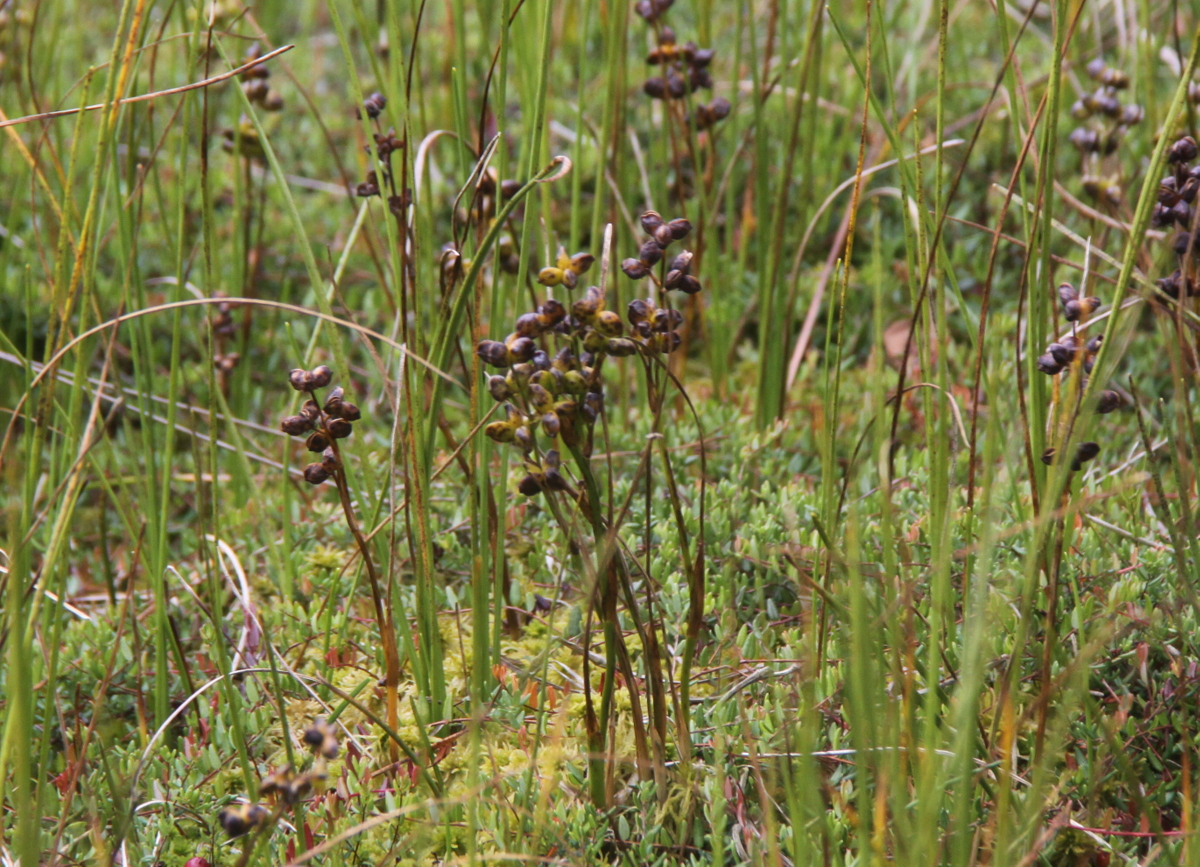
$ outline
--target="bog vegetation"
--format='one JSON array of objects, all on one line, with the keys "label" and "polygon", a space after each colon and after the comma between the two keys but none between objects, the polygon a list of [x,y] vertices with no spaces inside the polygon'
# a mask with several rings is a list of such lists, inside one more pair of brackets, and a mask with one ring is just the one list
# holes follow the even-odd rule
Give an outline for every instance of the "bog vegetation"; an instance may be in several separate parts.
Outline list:
[{"label": "bog vegetation", "polygon": [[0,0],[0,649],[0,862],[14,864],[194,867],[261,864],[1032,865],[1200,864],[1196,825],[1200,680],[1198,456],[1200,19],[1194,4],[1162,0],[861,0],[444,0]]}]

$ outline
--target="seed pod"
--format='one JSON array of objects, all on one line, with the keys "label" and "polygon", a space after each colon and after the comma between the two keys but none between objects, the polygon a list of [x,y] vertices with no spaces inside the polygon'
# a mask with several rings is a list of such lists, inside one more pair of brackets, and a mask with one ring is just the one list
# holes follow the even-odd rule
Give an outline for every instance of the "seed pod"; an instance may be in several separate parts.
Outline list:
[{"label": "seed pod", "polygon": [[606,346],[606,351],[611,355],[618,357],[627,357],[633,355],[637,352],[637,344],[631,340],[624,338],[612,338],[607,341]]},{"label": "seed pod", "polygon": [[522,478],[518,484],[518,489],[520,493],[528,497],[538,496],[542,491],[541,486],[537,478],[532,474],[528,474]]},{"label": "seed pod", "polygon": [[1191,213],[1191,208],[1189,204],[1181,199],[1171,209],[1171,216],[1177,224],[1183,227],[1187,227],[1190,223]]},{"label": "seed pod", "polygon": [[1103,188],[1103,197],[1106,203],[1114,207],[1119,207],[1123,200],[1123,192],[1120,186],[1116,184],[1110,184]]},{"label": "seed pod", "polygon": [[1100,143],[1099,134],[1094,130],[1082,127],[1073,130],[1068,138],[1069,142],[1083,153],[1096,152],[1100,150]]},{"label": "seed pod", "polygon": [[662,77],[653,77],[646,80],[643,85],[643,91],[652,98],[657,99],[665,99],[667,92],[667,83]]},{"label": "seed pod", "polygon": [[653,239],[658,248],[664,249],[670,245],[674,239],[670,224],[665,223],[656,228],[652,235]]},{"label": "seed pod", "polygon": [[361,412],[357,405],[343,401],[340,405],[338,414],[340,418],[348,422],[358,421],[361,417]]},{"label": "seed pod", "polygon": [[570,394],[580,395],[585,393],[587,389],[587,383],[580,371],[571,370],[563,373],[563,390]]},{"label": "seed pod", "polygon": [[681,98],[687,94],[689,87],[689,82],[678,75],[672,74],[667,77],[666,84],[667,96],[673,99],[677,99]]},{"label": "seed pod", "polygon": [[528,427],[521,426],[515,429],[514,434],[514,442],[523,452],[528,453],[533,449],[534,445],[533,437]]},{"label": "seed pod", "polygon": [[301,414],[312,421],[316,421],[320,415],[320,408],[315,400],[309,399],[301,406]]},{"label": "seed pod", "polygon": [[508,367],[510,363],[508,347],[504,343],[490,340],[483,340],[476,346],[476,353],[483,362],[497,368],[503,368]]},{"label": "seed pod", "polygon": [[1075,347],[1068,343],[1051,343],[1047,348],[1047,352],[1054,358],[1057,363],[1063,366],[1067,365],[1073,360],[1075,353]]},{"label": "seed pod", "polygon": [[374,119],[378,118],[381,113],[386,106],[387,102],[386,98],[378,92],[374,92],[365,99],[363,105],[369,118]]},{"label": "seed pod", "polygon": [[503,421],[496,421],[488,424],[485,428],[485,434],[491,439],[499,443],[509,443],[513,442],[514,436],[514,429],[507,423]]},{"label": "seed pod", "polygon": [[514,384],[520,389],[524,388],[535,371],[531,363],[523,362],[513,366],[510,373]]},{"label": "seed pod", "polygon": [[671,331],[682,325],[683,321],[683,315],[680,311],[673,309],[663,309],[657,311],[654,320],[654,329],[661,332]]},{"label": "seed pod", "polygon": [[1160,228],[1168,225],[1174,222],[1170,207],[1158,203],[1153,206],[1150,221],[1152,226],[1156,228]]},{"label": "seed pod", "polygon": [[323,408],[324,412],[336,416],[340,414],[340,409],[344,394],[344,389],[339,386],[331,391],[325,402]]},{"label": "seed pod", "polygon": [[662,257],[662,248],[655,239],[649,239],[641,245],[638,254],[638,259],[644,266],[652,266],[660,261]]},{"label": "seed pod", "polygon": [[1088,340],[1085,348],[1088,353],[1094,354],[1099,351],[1103,341],[1103,335],[1096,335]]},{"label": "seed pod", "polygon": [[1088,441],[1079,444],[1071,468],[1076,471],[1080,469],[1084,463],[1090,460],[1100,453],[1100,445],[1094,442]]},{"label": "seed pod", "polygon": [[1096,58],[1088,62],[1086,69],[1087,75],[1094,80],[1099,80],[1107,68],[1106,63],[1100,58]]},{"label": "seed pod", "polygon": [[606,347],[607,339],[601,334],[594,330],[590,330],[584,335],[583,346],[588,352],[595,353],[601,353],[606,351]]},{"label": "seed pod", "polygon": [[1105,92],[1101,92],[1094,95],[1092,101],[1096,110],[1108,117],[1113,118],[1120,116],[1121,105],[1115,96]]},{"label": "seed pod", "polygon": [[648,270],[645,264],[635,258],[628,258],[622,261],[621,269],[626,275],[632,279],[637,280],[645,278],[648,274]]},{"label": "seed pod", "polygon": [[530,399],[535,408],[544,412],[553,402],[552,396],[545,387],[537,383],[531,382],[529,386],[529,393]]},{"label": "seed pod", "polygon": [[623,330],[623,324],[619,315],[615,311],[603,310],[598,313],[596,317],[595,328],[601,333],[609,337],[616,337],[622,334]]},{"label": "seed pod", "polygon": [[310,372],[300,368],[296,368],[289,372],[289,383],[296,391],[307,392],[313,390],[312,375]]},{"label": "seed pod", "polygon": [[546,436],[550,438],[556,438],[559,434],[561,427],[561,423],[557,414],[551,411],[544,414],[541,419],[543,431]]},{"label": "seed pod", "polygon": [[640,221],[642,227],[647,234],[653,234],[656,229],[665,222],[663,219],[656,211],[651,210],[641,214]]},{"label": "seed pod", "polygon": [[1106,68],[1097,79],[1105,86],[1118,90],[1126,89],[1129,84],[1129,79],[1127,74],[1121,70],[1110,68]]},{"label": "seed pod", "polygon": [[1092,115],[1092,110],[1088,101],[1080,99],[1075,101],[1072,105],[1070,111],[1072,117],[1077,120],[1084,120],[1088,118]]},{"label": "seed pod", "polygon": [[340,418],[330,420],[328,427],[328,433],[335,439],[342,439],[350,436],[353,430],[351,422]]},{"label": "seed pod", "polygon": [[637,324],[646,321],[654,315],[655,310],[651,302],[641,299],[634,299],[627,305],[627,318],[631,324]]},{"label": "seed pod", "polygon": [[1160,203],[1169,207],[1179,200],[1179,193],[1178,184],[1175,177],[1172,175],[1163,178],[1160,183],[1157,193],[1157,201]]},{"label": "seed pod", "polygon": [[242,836],[265,822],[269,815],[269,811],[261,805],[252,805],[246,804],[224,809],[218,813],[218,821],[230,839]]},{"label": "seed pod", "polygon": [[507,382],[505,377],[498,375],[493,375],[488,377],[488,389],[491,396],[498,402],[503,402],[511,399],[512,395],[512,391]]},{"label": "seed pod", "polygon": [[540,270],[537,277],[537,281],[542,285],[549,286],[553,286],[558,285],[563,282],[563,271],[558,268],[549,266]]},{"label": "seed pod", "polygon": [[312,452],[319,453],[323,452],[329,445],[329,439],[326,434],[320,431],[315,431],[307,439],[305,444],[307,449]]},{"label": "seed pod", "polygon": [[1122,398],[1120,394],[1113,390],[1104,390],[1098,395],[1097,411],[1102,414],[1107,414],[1112,412],[1119,408],[1122,404]]},{"label": "seed pod", "polygon": [[698,279],[690,275],[685,275],[679,279],[674,288],[682,291],[687,294],[695,294],[701,291],[702,285]]},{"label": "seed pod", "polygon": [[1138,105],[1130,104],[1124,106],[1120,117],[1120,123],[1125,126],[1132,126],[1138,124],[1144,119],[1145,113],[1143,108]]},{"label": "seed pod", "polygon": [[1063,365],[1059,363],[1053,355],[1048,352],[1038,358],[1036,364],[1037,369],[1041,372],[1048,375],[1055,375],[1062,371]]},{"label": "seed pod", "polygon": [[1196,159],[1198,151],[1195,139],[1190,136],[1183,136],[1169,147],[1167,154],[1167,159],[1169,163],[1189,163]]},{"label": "seed pod", "polygon": [[311,418],[303,415],[297,415],[284,418],[281,423],[280,427],[282,431],[291,436],[302,436],[311,429],[313,422]]},{"label": "seed pod", "polygon": [[314,485],[319,484],[325,481],[329,478],[329,474],[324,468],[321,463],[311,463],[304,468],[304,477],[307,482]]},{"label": "seed pod", "polygon": [[1200,178],[1193,177],[1189,177],[1184,183],[1180,191],[1180,198],[1185,202],[1189,204],[1193,203],[1196,198],[1198,189],[1200,191]]},{"label": "seed pod", "polygon": [[1048,447],[1043,452],[1040,459],[1045,465],[1052,465],[1054,461],[1057,451],[1054,447]]},{"label": "seed pod", "polygon": [[1069,301],[1074,300],[1078,298],[1078,292],[1069,282],[1063,282],[1056,288],[1061,302],[1065,304]]},{"label": "seed pod", "polygon": [[544,482],[547,489],[555,491],[565,491],[569,489],[569,486],[565,479],[557,469],[548,469],[543,476]]},{"label": "seed pod", "polygon": [[596,259],[592,254],[584,252],[580,252],[572,256],[570,262],[570,270],[579,275],[586,273],[590,269]]},{"label": "seed pod", "polygon": [[732,106],[729,100],[723,97],[716,97],[709,102],[708,109],[714,123],[724,119],[730,114]]},{"label": "seed pod", "polygon": [[561,321],[566,315],[566,308],[562,303],[554,299],[548,299],[539,306],[539,312],[549,325],[554,325]]},{"label": "seed pod", "polygon": [[321,456],[321,466],[325,471],[331,475],[342,467],[335,450],[331,446],[322,451]]},{"label": "seed pod", "polygon": [[1175,253],[1180,256],[1184,256],[1191,245],[1191,234],[1187,232],[1181,232],[1175,236],[1172,247]]},{"label": "seed pod", "polygon": [[584,297],[577,300],[572,306],[572,314],[580,320],[589,321],[598,313],[604,309],[604,299],[598,292],[594,293],[590,291]]},{"label": "seed pod", "polygon": [[522,337],[535,338],[539,336],[544,330],[544,326],[538,313],[525,313],[518,317],[515,324],[515,332]]},{"label": "seed pod", "polygon": [[669,222],[674,240],[683,240],[692,231],[692,224],[685,218],[676,218]]},{"label": "seed pod", "polygon": [[1068,321],[1073,322],[1078,320],[1082,314],[1082,306],[1078,300],[1073,299],[1065,302],[1063,306],[1064,308],[1064,318]]},{"label": "seed pod", "polygon": [[273,90],[269,90],[261,103],[264,110],[268,112],[277,112],[282,111],[285,106],[284,100],[281,94],[277,91]]},{"label": "seed pod", "polygon": [[314,388],[323,388],[329,385],[332,379],[333,372],[327,365],[319,365],[310,371],[312,384]]},{"label": "seed pod", "polygon": [[659,351],[666,353],[672,352],[678,349],[682,343],[681,335],[675,331],[669,331],[655,335],[655,342]]}]

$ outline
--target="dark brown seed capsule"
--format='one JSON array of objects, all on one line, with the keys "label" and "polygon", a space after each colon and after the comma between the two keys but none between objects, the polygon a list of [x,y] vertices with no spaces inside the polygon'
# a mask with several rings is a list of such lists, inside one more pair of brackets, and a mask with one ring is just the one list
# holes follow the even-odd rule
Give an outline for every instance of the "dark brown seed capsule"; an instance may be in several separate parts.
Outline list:
[{"label": "dark brown seed capsule", "polygon": [[1103,335],[1095,335],[1087,341],[1086,348],[1087,352],[1094,354],[1099,351],[1103,341]]},{"label": "dark brown seed capsule", "polygon": [[537,313],[525,313],[518,317],[515,324],[515,332],[524,337],[535,338],[541,334],[544,328],[543,322]]},{"label": "dark brown seed capsule", "polygon": [[1069,136],[1068,141],[1083,153],[1096,152],[1100,150],[1100,141],[1099,134],[1094,130],[1081,127],[1074,130]]},{"label": "dark brown seed capsule", "polygon": [[292,436],[301,436],[311,430],[313,422],[311,418],[303,415],[296,415],[287,417],[283,419],[280,426],[282,431]]},{"label": "dark brown seed capsule", "polygon": [[628,258],[622,261],[621,269],[626,276],[636,280],[645,278],[648,274],[648,270],[645,264],[635,258]]},{"label": "dark brown seed capsule", "polygon": [[670,221],[669,225],[671,229],[674,240],[683,240],[692,231],[692,224],[686,218],[677,218]]},{"label": "dark brown seed capsule", "polygon": [[1067,321],[1073,322],[1078,320],[1082,314],[1082,306],[1078,300],[1073,299],[1065,302],[1063,306],[1064,308],[1064,316]]},{"label": "dark brown seed capsule", "polygon": [[1054,358],[1057,363],[1064,366],[1068,364],[1073,360],[1075,353],[1075,346],[1065,343],[1051,343],[1047,348],[1047,352]]},{"label": "dark brown seed capsule", "polygon": [[558,416],[555,412],[546,412],[541,419],[544,434],[550,438],[557,438],[561,429],[561,422]]},{"label": "dark brown seed capsule", "polygon": [[331,391],[325,402],[323,409],[326,413],[334,415],[339,415],[340,406],[341,406],[344,394],[344,389],[339,386]]},{"label": "dark brown seed capsule", "polygon": [[1184,136],[1171,145],[1167,153],[1167,158],[1169,163],[1189,163],[1196,159],[1198,151],[1195,139],[1190,136]]},{"label": "dark brown seed capsule", "polygon": [[624,338],[613,338],[606,341],[606,351],[611,355],[618,357],[625,357],[633,355],[637,352],[637,344],[631,340]]},{"label": "dark brown seed capsule", "polygon": [[503,402],[512,398],[512,391],[507,382],[505,377],[498,375],[493,375],[488,378],[488,390],[492,397],[498,402]]},{"label": "dark brown seed capsule", "polygon": [[520,480],[518,486],[519,492],[528,497],[538,496],[542,491],[541,485],[535,476],[531,474],[528,474]]},{"label": "dark brown seed capsule", "polygon": [[358,421],[361,417],[361,410],[354,404],[344,401],[340,404],[338,416],[342,419],[349,422]]},{"label": "dark brown seed capsule", "polygon": [[1108,117],[1118,117],[1121,110],[1121,105],[1115,96],[1107,93],[1098,93],[1093,96],[1092,102],[1097,111]]},{"label": "dark brown seed capsule", "polygon": [[691,66],[698,68],[708,67],[715,55],[715,50],[710,48],[708,49],[697,49],[692,52]]},{"label": "dark brown seed capsule", "polygon": [[314,485],[319,484],[325,481],[329,478],[329,474],[324,468],[321,463],[311,463],[305,467],[304,473],[304,477],[307,482]]},{"label": "dark brown seed capsule", "polygon": [[312,452],[319,453],[323,452],[329,445],[329,438],[322,432],[318,431],[311,434],[307,439],[305,444],[307,449]]},{"label": "dark brown seed capsule", "polygon": [[1053,447],[1048,447],[1043,452],[1040,459],[1045,465],[1052,465],[1056,454],[1056,449]]},{"label": "dark brown seed capsule", "polygon": [[655,239],[649,239],[642,244],[639,250],[638,259],[644,266],[652,266],[661,260],[662,256],[662,248]]},{"label": "dark brown seed capsule", "polygon": [[1196,198],[1197,192],[1200,188],[1200,179],[1193,177],[1188,177],[1180,191],[1180,198],[1185,202],[1190,204],[1194,202]]},{"label": "dark brown seed capsule", "polygon": [[1107,68],[1106,63],[1100,58],[1095,58],[1087,63],[1086,70],[1088,76],[1094,80],[1099,80]]},{"label": "dark brown seed capsule", "polygon": [[654,329],[661,332],[671,331],[679,327],[683,322],[683,315],[679,310],[671,309],[657,310],[654,319]]},{"label": "dark brown seed capsule", "polygon": [[667,96],[673,99],[679,99],[687,94],[689,87],[689,82],[680,76],[672,74],[667,78],[666,85]]},{"label": "dark brown seed capsule", "polygon": [[1171,216],[1177,224],[1183,227],[1187,227],[1190,223],[1191,213],[1191,206],[1182,199],[1171,208]]},{"label": "dark brown seed capsule", "polygon": [[327,365],[319,364],[310,371],[312,378],[312,388],[323,388],[331,382],[334,377],[334,371],[331,371]]},{"label": "dark brown seed capsule", "polygon": [[628,303],[627,312],[627,318],[631,324],[636,324],[647,321],[654,314],[654,309],[651,303],[642,299],[635,299]]},{"label": "dark brown seed capsule", "polygon": [[363,104],[369,118],[374,119],[378,118],[381,113],[386,106],[387,102],[386,98],[378,92],[374,92],[365,99]]},{"label": "dark brown seed capsule", "polygon": [[642,227],[647,234],[653,234],[656,229],[664,223],[663,218],[655,211],[651,210],[642,214],[640,220]]},{"label": "dark brown seed capsule", "polygon": [[1163,204],[1159,203],[1154,205],[1151,214],[1151,225],[1156,228],[1161,228],[1174,222],[1171,210],[1171,208]]},{"label": "dark brown seed capsule", "polygon": [[592,254],[584,252],[580,252],[571,257],[571,263],[570,267],[573,272],[579,275],[586,273],[590,269],[596,259]]},{"label": "dark brown seed capsule", "polygon": [[669,224],[664,224],[656,228],[652,234],[654,242],[660,249],[664,249],[670,245],[673,241],[674,237]]},{"label": "dark brown seed capsule", "polygon": [[1187,232],[1182,232],[1177,234],[1173,242],[1173,249],[1176,254],[1183,257],[1191,244],[1191,235]]},{"label": "dark brown seed capsule", "polygon": [[1057,287],[1058,294],[1061,302],[1065,304],[1069,301],[1077,299],[1079,293],[1070,283],[1064,282]]},{"label": "dark brown seed capsule", "polygon": [[1123,107],[1120,119],[1120,123],[1125,126],[1132,126],[1141,122],[1144,118],[1144,110],[1141,106],[1130,104]]},{"label": "dark brown seed capsule", "polygon": [[327,447],[322,453],[321,465],[324,470],[331,475],[340,467],[340,462],[336,453],[332,447]]},{"label": "dark brown seed capsule", "polygon": [[643,85],[643,89],[646,94],[652,98],[659,99],[665,99],[667,92],[667,83],[662,77],[653,77],[646,80]]},{"label": "dark brown seed capsule", "polygon": [[303,369],[297,368],[289,371],[289,383],[296,391],[307,392],[313,389],[311,373]]},{"label": "dark brown seed capsule", "polygon": [[537,344],[529,338],[525,337],[517,337],[508,344],[509,356],[514,362],[522,362],[529,361],[533,356],[537,349]]},{"label": "dark brown seed capsule", "polygon": [[1072,117],[1077,120],[1084,120],[1091,116],[1092,112],[1089,101],[1081,99],[1075,101],[1072,105],[1070,111]]},{"label": "dark brown seed capsule", "polygon": [[687,294],[695,294],[701,291],[702,285],[698,279],[690,275],[684,275],[678,282],[674,288],[675,288]]},{"label": "dark brown seed capsule", "polygon": [[540,314],[552,325],[562,320],[566,315],[566,308],[561,302],[555,299],[548,299],[539,306]]},{"label": "dark brown seed capsule", "polygon": [[301,406],[301,414],[313,421],[317,420],[320,415],[320,408],[315,400],[309,399]]},{"label": "dark brown seed capsule", "polygon": [[331,420],[328,426],[328,433],[335,439],[342,439],[350,436],[353,430],[353,425],[349,421],[339,418]]},{"label": "dark brown seed capsule", "polygon": [[1043,373],[1049,375],[1054,375],[1061,372],[1063,365],[1058,362],[1052,354],[1046,353],[1038,358],[1036,364],[1038,370]]},{"label": "dark brown seed capsule", "polygon": [[1104,390],[1098,395],[1097,411],[1102,414],[1111,413],[1122,406],[1122,399],[1120,394],[1113,390]]},{"label": "dark brown seed capsule", "polygon": [[1077,471],[1081,468],[1083,464],[1098,455],[1100,451],[1100,445],[1094,442],[1088,441],[1079,444],[1074,460],[1072,462],[1072,469]]},{"label": "dark brown seed capsule", "polygon": [[484,363],[499,368],[509,367],[510,361],[508,348],[503,342],[488,340],[483,340],[476,346],[476,353]]}]

